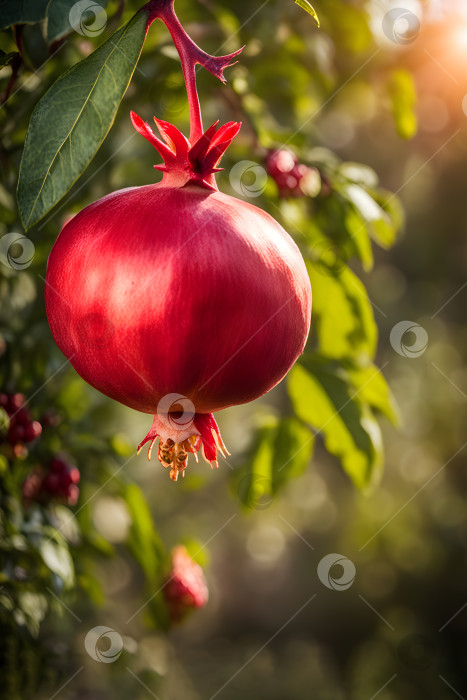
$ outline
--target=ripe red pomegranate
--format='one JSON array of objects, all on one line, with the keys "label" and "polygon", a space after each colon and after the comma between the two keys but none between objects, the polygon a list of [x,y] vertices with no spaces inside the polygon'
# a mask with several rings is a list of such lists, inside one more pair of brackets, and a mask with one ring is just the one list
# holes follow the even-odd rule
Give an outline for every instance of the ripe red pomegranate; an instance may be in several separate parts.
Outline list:
[{"label": "ripe red pomegranate", "polygon": [[241,127],[232,121],[217,129],[218,121],[203,133],[194,69],[198,62],[223,81],[223,71],[237,53],[222,57],[212,57],[200,50],[183,31],[173,10],[173,0],[151,0],[148,25],[158,17],[168,26],[181,58],[190,106],[191,131],[189,140],[172,124],[155,119],[162,140],[156,137],[148,123],[132,112],[133,127],[157,148],[164,161],[162,182],[117,191],[90,205],[65,225],[49,257],[46,284],[46,307],[50,328],[58,345],[84,380],[106,395],[138,411],[154,414],[153,426],[137,450],[150,440],[149,457],[155,440],[160,437],[158,457],[174,481],[186,469],[188,452],[196,454],[201,446],[206,460],[217,467],[217,449],[225,450],[212,412],[262,396],[281,380],[303,350],[309,330],[311,311],[311,289],[303,259],[293,240],[271,216],[255,206],[219,192],[215,180],[218,162]]},{"label": "ripe red pomegranate", "polygon": [[204,607],[208,600],[209,594],[203,570],[190,556],[184,546],[180,545],[172,550],[172,569],[169,577],[163,588],[163,593],[169,612],[170,621],[174,623],[182,621],[189,613],[198,608]]}]

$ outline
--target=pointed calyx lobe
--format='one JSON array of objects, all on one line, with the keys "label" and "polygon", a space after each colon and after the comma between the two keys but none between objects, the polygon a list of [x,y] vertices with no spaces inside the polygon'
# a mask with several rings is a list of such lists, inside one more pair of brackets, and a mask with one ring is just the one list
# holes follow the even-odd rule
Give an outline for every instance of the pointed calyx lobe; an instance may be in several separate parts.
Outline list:
[{"label": "pointed calyx lobe", "polygon": [[164,173],[163,184],[170,186],[182,186],[190,182],[213,190],[217,189],[214,177],[215,173],[221,170],[217,165],[230,144],[240,130],[241,123],[230,122],[222,126],[216,131],[218,121],[209,127],[193,145],[175,126],[165,121],[154,118],[163,141],[152,132],[151,126],[132,111],[131,118],[134,128],[155,147],[164,160],[164,164],[153,166]]},{"label": "pointed calyx lobe", "polygon": [[133,125],[139,133],[152,143],[164,160],[164,165],[154,166],[165,174],[161,183],[165,186],[182,186],[191,182],[210,189],[217,190],[214,174],[220,170],[217,166],[222,156],[240,129],[241,123],[230,122],[217,129],[218,121],[203,133],[201,113],[196,85],[196,65],[200,64],[224,83],[225,79],[223,72],[242,49],[228,55],[219,57],[210,55],[199,48],[185,32],[174,11],[174,0],[151,0],[143,9],[148,13],[148,28],[155,19],[160,19],[168,28],[179,54],[186,85],[190,116],[190,138],[188,139],[173,125],[161,120],[155,119],[162,140],[155,135],[148,123],[132,112],[131,116]]}]

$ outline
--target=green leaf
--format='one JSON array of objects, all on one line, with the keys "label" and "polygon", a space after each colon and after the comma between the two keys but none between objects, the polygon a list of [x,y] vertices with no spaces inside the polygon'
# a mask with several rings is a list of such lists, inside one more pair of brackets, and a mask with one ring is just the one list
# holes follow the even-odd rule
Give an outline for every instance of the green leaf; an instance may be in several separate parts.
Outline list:
[{"label": "green leaf", "polygon": [[377,329],[370,303],[364,286],[357,276],[346,266],[342,266],[336,271],[315,262],[306,262],[313,291],[313,314],[319,351],[330,358],[364,358],[368,360],[374,356],[377,339]]},{"label": "green leaf", "polygon": [[413,138],[417,131],[418,127],[417,117],[415,112],[416,98],[416,93],[413,76],[405,69],[397,69],[391,73],[388,88],[392,103],[392,110],[397,132],[402,138],[407,140]]},{"label": "green leaf", "polygon": [[385,415],[393,424],[398,424],[399,419],[394,400],[387,383],[381,371],[373,365],[368,365],[364,367],[352,366],[348,366],[348,376],[358,394],[359,400],[374,409]]},{"label": "green leaf", "polygon": [[280,421],[276,433],[274,444],[273,465],[272,472],[273,492],[275,493],[291,479],[300,476],[306,469],[312,456],[314,444],[314,437],[310,430],[301,422],[294,417],[290,417]]},{"label": "green leaf", "polygon": [[385,217],[372,223],[371,234],[375,241],[384,248],[390,248],[394,243],[397,236],[404,224],[404,212],[400,201],[397,197],[386,190],[380,188],[377,190],[370,190],[369,193],[385,213]]},{"label": "green leaf", "polygon": [[[85,36],[92,37],[100,33],[100,31],[93,31],[93,23],[103,30],[105,24],[105,20],[100,10],[96,16],[92,8],[102,7],[102,12],[107,5],[109,0],[99,0],[99,2],[90,2],[83,6],[83,11],[69,15],[73,8],[78,8],[78,4],[76,0],[50,0],[47,9],[47,38],[49,43],[64,36],[74,30],[77,31]],[[87,15],[89,15],[91,24],[86,23]]]},{"label": "green leaf", "polygon": [[122,494],[129,511],[132,521],[129,535],[128,546],[133,555],[144,571],[148,580],[154,582],[160,573],[162,565],[162,559],[166,556],[156,531],[148,505],[140,488],[135,484],[128,484]]},{"label": "green leaf", "polygon": [[350,182],[367,187],[376,187],[378,184],[378,177],[374,170],[367,165],[350,161],[346,161],[339,165],[337,169],[337,174]]},{"label": "green leaf", "polygon": [[30,122],[21,163],[17,195],[23,225],[26,231],[34,225],[57,204],[87,167],[105,138],[113,123],[117,109],[127,89],[140,55],[144,41],[148,16],[146,12],[138,12],[129,22],[89,56],[63,74],[52,86],[36,107]]},{"label": "green leaf", "polygon": [[348,206],[345,215],[345,225],[350,237],[350,239],[362,264],[365,271],[371,270],[374,262],[370,236],[368,230],[368,223],[357,208],[353,206]]},{"label": "green leaf", "polygon": [[298,417],[323,435],[326,449],[340,460],[344,469],[358,487],[362,489],[374,483],[380,475],[382,466],[382,447],[379,427],[369,408],[362,404],[358,396],[344,379],[334,372],[332,367],[319,358],[305,360],[307,367],[297,364],[290,373],[288,382],[290,398]]},{"label": "green leaf", "polygon": [[308,1],[309,0],[295,0],[295,3],[307,12],[315,21],[318,28],[320,27],[320,21],[317,14],[315,10],[312,6]]},{"label": "green leaf", "polygon": [[20,590],[18,594],[18,607],[24,617],[24,622],[32,636],[37,637],[39,632],[40,625],[47,613],[48,609],[48,603],[46,598],[42,593],[25,590]]},{"label": "green leaf", "polygon": [[47,567],[61,578],[66,589],[70,587],[74,584],[74,568],[72,559],[69,550],[65,546],[50,539],[48,540],[43,540],[40,545],[40,552],[43,560]]},{"label": "green leaf", "polygon": [[17,52],[12,52],[6,53],[0,50],[0,68],[1,68],[9,64],[15,57],[21,55]]},{"label": "green leaf", "polygon": [[[357,247],[358,253],[365,269],[371,268],[373,259],[370,243],[367,233],[381,246],[388,248],[394,243],[397,233],[403,223],[403,215],[401,205],[395,196],[388,193],[384,190],[369,190],[356,184],[337,186],[339,191],[351,205],[354,215],[348,213],[346,217],[346,224],[352,239]],[[365,230],[365,239],[362,235]]]},{"label": "green leaf", "polygon": [[29,23],[33,23],[41,21],[45,17],[47,5],[50,0],[0,0],[0,30],[16,24]]},{"label": "green leaf", "polygon": [[244,467],[236,471],[235,476],[238,495],[243,505],[248,509],[268,507],[272,499],[273,489],[272,467],[273,461],[273,443],[277,421],[272,417],[270,423],[259,430],[248,459]]},{"label": "green leaf", "polygon": [[236,476],[239,498],[248,509],[255,508],[261,509],[267,507],[280,489],[291,479],[300,476],[305,470],[311,458],[314,444],[314,436],[305,425],[294,417],[290,417],[279,420],[271,416],[269,421],[259,430],[247,461],[242,469],[237,470]]}]

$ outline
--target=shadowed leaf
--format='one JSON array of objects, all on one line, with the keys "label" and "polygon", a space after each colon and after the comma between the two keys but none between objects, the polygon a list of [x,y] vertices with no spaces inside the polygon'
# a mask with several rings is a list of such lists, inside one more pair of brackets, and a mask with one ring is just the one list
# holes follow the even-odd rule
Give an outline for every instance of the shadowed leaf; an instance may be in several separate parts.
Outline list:
[{"label": "shadowed leaf", "polygon": [[49,0],[0,0],[0,30],[16,24],[29,23],[33,23],[41,21],[45,16],[47,7]]},{"label": "shadowed leaf", "polygon": [[374,483],[380,476],[382,465],[382,447],[379,427],[368,406],[362,403],[357,393],[323,358],[305,358],[306,366],[298,363],[289,374],[289,394],[298,417],[323,435],[326,449],[340,460],[344,469],[359,488],[365,488]]},{"label": "shadowed leaf", "polygon": [[[95,30],[93,25],[98,25],[98,27],[103,29],[105,25],[105,17],[101,18],[103,12],[108,3],[108,0],[100,0],[97,2],[82,4],[83,9],[80,8],[80,3],[75,0],[50,0],[47,9],[47,38],[49,43],[69,33],[74,30],[90,38],[102,32]],[[101,10],[98,10],[100,5]]]},{"label": "shadowed leaf", "polygon": [[31,118],[20,168],[18,188],[18,199],[22,221],[26,231],[35,224],[57,204],[87,167],[105,138],[112,125],[119,105],[127,89],[140,55],[146,31],[147,13],[140,12],[88,57],[74,66],[60,77],[40,101]]}]

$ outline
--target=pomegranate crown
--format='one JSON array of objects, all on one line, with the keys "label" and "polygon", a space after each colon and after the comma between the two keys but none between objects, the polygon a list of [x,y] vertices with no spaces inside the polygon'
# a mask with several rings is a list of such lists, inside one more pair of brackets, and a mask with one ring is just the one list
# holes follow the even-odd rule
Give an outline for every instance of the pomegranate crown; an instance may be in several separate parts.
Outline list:
[{"label": "pomegranate crown", "polygon": [[[193,145],[174,125],[154,117],[155,122],[164,141],[156,137],[149,124],[132,111],[131,118],[134,127],[142,135],[156,148],[164,160],[164,165],[154,165],[156,169],[171,175],[170,184],[183,184],[190,181],[210,189],[216,189],[214,174],[223,169],[216,166],[232,141],[239,132],[241,124],[233,122],[226,123],[217,130],[218,121],[208,128]],[[174,175],[179,179],[178,183],[174,182]]]},{"label": "pomegranate crown", "polygon": [[197,46],[187,34],[180,23],[174,11],[174,0],[151,0],[143,9],[149,10],[148,28],[155,19],[160,19],[168,28],[180,57],[187,91],[190,116],[190,139],[186,138],[174,125],[153,117],[162,139],[158,138],[148,123],[132,111],[131,118],[134,128],[155,147],[164,160],[164,164],[153,166],[164,173],[163,183],[172,186],[181,186],[191,182],[216,191],[215,173],[223,169],[217,167],[222,156],[241,128],[241,123],[229,122],[218,128],[218,120],[204,132],[196,83],[196,65],[200,64],[223,82],[226,82],[223,71],[232,64],[231,61],[242,51],[243,47],[233,53],[220,57],[209,55]]}]

